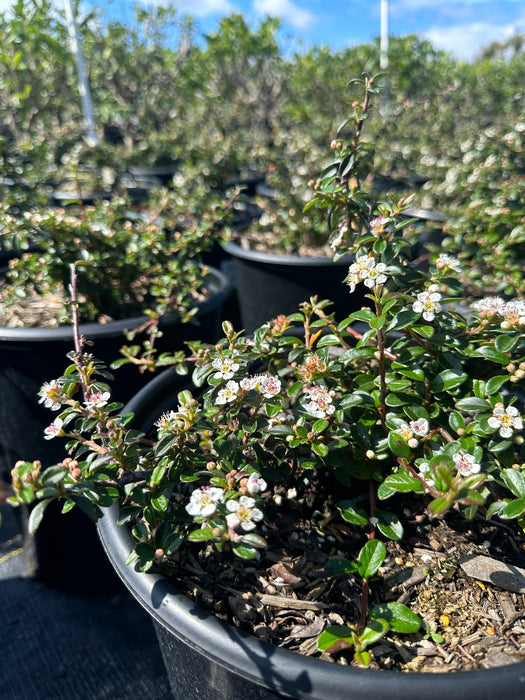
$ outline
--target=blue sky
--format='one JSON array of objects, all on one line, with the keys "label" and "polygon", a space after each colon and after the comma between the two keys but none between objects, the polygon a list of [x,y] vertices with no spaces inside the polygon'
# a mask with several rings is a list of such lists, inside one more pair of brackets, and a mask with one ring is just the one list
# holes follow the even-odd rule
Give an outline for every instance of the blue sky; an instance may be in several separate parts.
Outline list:
[{"label": "blue sky", "polygon": [[[317,44],[326,44],[336,49],[369,41],[380,33],[380,0],[172,0],[173,5],[195,17],[202,31],[213,30],[219,18],[232,12],[242,12],[255,27],[262,16],[269,14],[282,18],[283,35],[300,41],[307,47]],[[471,60],[482,47],[496,40],[504,41],[518,31],[525,34],[525,2],[521,0],[389,0],[389,34],[395,36],[417,33],[431,40],[435,47],[443,49],[464,60]],[[109,0],[103,3],[98,0],[98,4],[109,6],[122,18],[127,15],[134,0]],[[0,10],[5,9],[13,0],[0,0]],[[59,7],[63,7],[63,0],[55,0]],[[97,0],[84,0],[91,4],[97,4]],[[167,0],[154,0],[158,4],[164,4]]]},{"label": "blue sky", "polygon": [[[268,14],[282,18],[284,32],[302,40],[305,45],[326,44],[336,49],[368,41],[380,34],[380,0],[175,0],[174,5],[198,18],[200,26],[207,30],[213,28],[220,16],[235,11],[242,12],[249,21],[256,23],[260,17]],[[495,40],[504,41],[517,31],[525,33],[525,1],[516,0],[389,0],[389,33],[394,36],[403,36],[410,33],[417,33],[431,40],[435,47],[448,51],[458,58],[469,60],[474,57],[481,47]],[[121,4],[127,0],[112,0]]]}]

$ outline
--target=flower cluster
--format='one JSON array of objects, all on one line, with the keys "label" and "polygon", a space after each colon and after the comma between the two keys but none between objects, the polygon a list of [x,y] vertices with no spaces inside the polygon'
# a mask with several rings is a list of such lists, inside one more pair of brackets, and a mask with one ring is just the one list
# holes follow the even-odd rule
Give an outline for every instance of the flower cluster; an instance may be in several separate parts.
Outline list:
[{"label": "flower cluster", "polygon": [[306,411],[311,415],[317,418],[324,418],[334,413],[335,409],[333,402],[333,396],[327,388],[323,386],[313,386],[308,389],[306,393],[307,402],[305,406]]},{"label": "flower cluster", "polygon": [[500,297],[486,297],[473,303],[471,308],[478,314],[480,318],[489,320],[496,321],[500,324],[502,330],[508,330],[521,329],[525,328],[525,301],[517,300],[506,301]]},{"label": "flower cluster", "polygon": [[429,430],[429,424],[427,419],[423,418],[421,418],[408,422],[404,421],[400,424],[396,431],[400,434],[411,448],[416,448],[419,444],[419,440],[427,435]]},{"label": "flower cluster", "polygon": [[356,286],[359,282],[363,282],[369,289],[383,284],[387,281],[386,266],[383,262],[377,262],[372,254],[358,256],[355,261],[350,265],[348,274],[346,281],[350,288],[350,292],[355,291]]}]

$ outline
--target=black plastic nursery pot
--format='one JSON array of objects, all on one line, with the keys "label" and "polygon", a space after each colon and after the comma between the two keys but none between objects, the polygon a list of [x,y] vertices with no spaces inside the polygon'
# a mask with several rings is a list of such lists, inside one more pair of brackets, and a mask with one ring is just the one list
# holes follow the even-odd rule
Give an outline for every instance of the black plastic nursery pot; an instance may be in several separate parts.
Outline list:
[{"label": "black plastic nursery pot", "polygon": [[240,314],[242,326],[247,332],[251,332],[264,323],[282,314],[286,315],[296,312],[300,303],[307,301],[315,294],[320,299],[332,300],[337,318],[342,319],[365,304],[364,293],[358,288],[351,295],[348,286],[343,282],[353,259],[345,257],[335,263],[331,257],[313,257],[273,254],[245,249],[236,243],[230,241],[223,245],[225,251],[232,256],[234,264],[234,280],[237,291]]},{"label": "black plastic nursery pot", "polygon": [[[401,673],[344,666],[304,656],[286,649],[271,646],[214,617],[194,603],[160,575],[136,571],[134,567],[125,565],[125,560],[135,544],[127,527],[117,525],[118,507],[114,504],[98,523],[98,533],[110,562],[126,587],[152,617],[175,700],[185,700],[189,697],[200,697],[206,700],[268,700],[278,698],[301,700],[492,700],[500,696],[508,700],[522,700],[525,696],[525,663],[518,663],[494,669],[452,673]],[[176,392],[180,390],[180,380],[169,370],[157,377],[131,400],[125,409],[135,413],[135,427],[146,430],[162,412],[174,404]]]},{"label": "black plastic nursery pot", "polygon": [[[16,328],[0,327],[0,438],[0,471],[10,469],[16,460],[40,459],[44,465],[48,453],[56,454],[58,440],[44,441],[42,431],[52,421],[53,413],[37,403],[37,394],[43,383],[61,376],[70,362],[65,355],[74,349],[72,326],[61,326],[56,328]],[[183,349],[185,341],[199,339],[205,342],[215,342],[221,333],[222,307],[233,291],[227,277],[217,269],[210,268],[205,283],[210,293],[207,299],[199,303],[196,318],[199,324],[181,323],[178,315],[166,315],[159,324],[163,334],[156,344],[160,352]],[[127,343],[125,331],[140,327],[147,319],[142,316],[103,324],[97,323],[81,324],[80,333],[93,344],[87,349],[97,358],[108,364],[120,357],[119,348]],[[114,371],[115,381],[111,385],[112,399],[125,403],[152,378],[150,373],[141,373],[133,365],[126,365]]]},{"label": "black plastic nursery pot", "polygon": [[[18,460],[32,461],[39,459],[44,467],[62,460],[66,456],[65,441],[58,438],[49,441],[44,438],[44,430],[53,420],[55,414],[38,402],[38,392],[43,383],[59,377],[70,362],[65,355],[74,349],[73,332],[71,326],[54,328],[0,328],[0,465],[0,478],[9,480],[10,471]],[[47,510],[35,537],[37,568],[42,579],[53,585],[68,588],[85,584],[91,586],[104,583],[102,577],[97,574],[93,559],[102,564],[106,563],[96,533],[94,524],[77,508],[62,517],[59,502],[53,502]],[[197,324],[181,323],[177,315],[167,315],[159,324],[164,334],[157,344],[160,351],[181,350],[187,340],[201,339],[205,342],[215,342],[220,335],[223,305],[231,295],[232,289],[229,279],[218,270],[211,268],[205,282],[211,295],[198,305]],[[82,324],[79,332],[94,344],[87,349],[107,364],[120,357],[119,348],[126,343],[125,331],[139,327],[147,320],[145,316],[103,324]],[[133,365],[126,365],[114,371],[115,381],[111,385],[112,399],[125,403],[151,379],[151,373],[141,373]],[[78,543],[80,536],[85,543],[80,554]]]}]

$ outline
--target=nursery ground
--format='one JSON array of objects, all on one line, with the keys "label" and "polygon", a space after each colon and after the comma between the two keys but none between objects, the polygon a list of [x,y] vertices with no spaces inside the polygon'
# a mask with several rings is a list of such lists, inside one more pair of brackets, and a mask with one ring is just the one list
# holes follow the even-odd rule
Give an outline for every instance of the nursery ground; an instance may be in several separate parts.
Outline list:
[{"label": "nursery ground", "polygon": [[12,508],[1,505],[2,524],[0,528],[0,589],[4,608],[0,622],[0,638],[2,642],[2,680],[0,698],[7,700],[129,700],[134,697],[149,700],[169,700],[171,694],[153,627],[149,617],[121,586],[108,592],[90,593],[61,590],[47,584],[35,575],[35,556],[30,540],[25,540],[21,527]]}]

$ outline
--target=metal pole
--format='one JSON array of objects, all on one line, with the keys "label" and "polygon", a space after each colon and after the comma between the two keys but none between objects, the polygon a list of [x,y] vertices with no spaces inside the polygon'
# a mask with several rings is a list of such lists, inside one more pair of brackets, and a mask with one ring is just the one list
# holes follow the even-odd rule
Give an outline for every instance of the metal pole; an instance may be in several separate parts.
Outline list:
[{"label": "metal pole", "polygon": [[79,92],[81,97],[84,116],[87,132],[87,140],[90,145],[94,145],[98,143],[98,138],[96,133],[92,107],[91,96],[84,63],[84,58],[81,43],[79,40],[78,31],[71,0],[64,0],[65,11],[72,51],[75,57],[77,67]]},{"label": "metal pole", "polygon": [[[388,24],[389,18],[389,7],[388,0],[381,0],[380,25],[380,67],[381,71],[387,71],[388,67],[389,33],[389,28]],[[389,80],[387,75],[384,80],[383,105],[383,110],[386,114],[388,110],[389,102]]]}]

